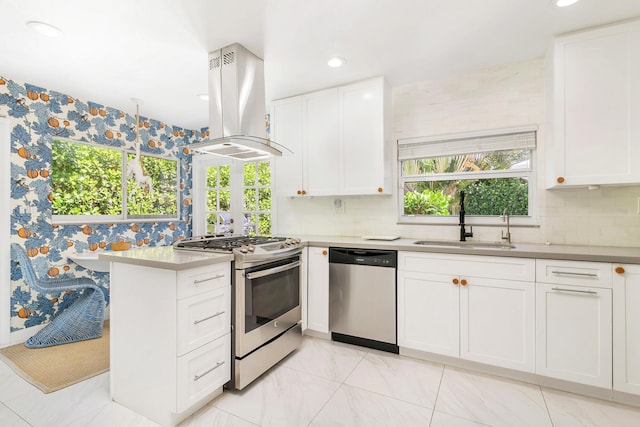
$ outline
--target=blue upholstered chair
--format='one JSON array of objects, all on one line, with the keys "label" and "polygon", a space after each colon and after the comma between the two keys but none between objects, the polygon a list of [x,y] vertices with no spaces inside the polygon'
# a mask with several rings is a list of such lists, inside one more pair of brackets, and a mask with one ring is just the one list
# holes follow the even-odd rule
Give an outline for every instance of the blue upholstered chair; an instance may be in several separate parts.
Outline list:
[{"label": "blue upholstered chair", "polygon": [[68,290],[77,290],[82,292],[74,303],[52,318],[41,330],[25,342],[25,347],[34,348],[46,347],[102,337],[105,305],[104,294],[98,285],[89,278],[65,278],[53,279],[49,278],[43,279],[38,278],[24,248],[14,242],[11,246],[12,257],[19,263],[25,282],[33,289],[41,293],[52,295],[56,295]]}]

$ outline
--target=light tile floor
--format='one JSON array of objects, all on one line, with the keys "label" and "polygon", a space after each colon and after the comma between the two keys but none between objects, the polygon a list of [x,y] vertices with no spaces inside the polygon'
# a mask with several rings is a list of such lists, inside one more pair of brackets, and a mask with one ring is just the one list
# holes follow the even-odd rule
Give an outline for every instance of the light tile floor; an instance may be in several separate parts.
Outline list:
[{"label": "light tile floor", "polygon": [[[305,336],[302,347],[244,390],[237,392],[228,391],[183,422],[181,426],[221,426],[234,427],[257,426],[428,426],[434,427],[513,426],[542,426],[640,427],[640,409],[558,391],[409,358]],[[156,424],[109,400],[107,373],[51,394],[44,394],[14,374],[10,368],[0,362],[0,426],[61,426],[150,427]]]}]

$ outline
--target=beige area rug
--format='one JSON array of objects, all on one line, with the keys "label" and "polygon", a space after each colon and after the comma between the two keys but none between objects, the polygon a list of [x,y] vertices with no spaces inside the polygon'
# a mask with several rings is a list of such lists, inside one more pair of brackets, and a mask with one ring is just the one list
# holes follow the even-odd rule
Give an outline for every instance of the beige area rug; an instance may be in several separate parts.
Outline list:
[{"label": "beige area rug", "polygon": [[49,393],[66,387],[105,372],[109,370],[109,320],[104,322],[102,338],[89,340],[68,344],[36,349],[29,349],[22,344],[0,349],[0,356],[18,375],[44,392]]}]

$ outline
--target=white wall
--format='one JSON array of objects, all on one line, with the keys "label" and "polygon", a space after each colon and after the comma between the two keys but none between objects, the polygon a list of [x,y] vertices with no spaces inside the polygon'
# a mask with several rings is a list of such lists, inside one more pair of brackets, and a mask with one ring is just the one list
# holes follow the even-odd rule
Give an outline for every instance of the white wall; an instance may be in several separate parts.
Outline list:
[{"label": "white wall", "polygon": [[[567,190],[544,190],[545,106],[545,64],[542,58],[482,70],[437,81],[431,81],[394,88],[393,94],[393,124],[394,144],[397,139],[530,125],[538,125],[538,227],[512,229],[512,241],[520,242],[618,246],[638,246],[640,242],[640,216],[637,211],[640,187],[611,187],[590,191],[585,189]],[[397,224],[396,194],[392,196],[341,197],[346,206],[345,213],[335,213],[333,198],[297,199],[280,197],[277,201],[277,233],[283,235],[308,234],[354,236],[369,234],[397,234],[404,237],[457,239],[459,228],[452,226],[423,226]],[[475,226],[474,240],[499,240],[500,228]]]}]

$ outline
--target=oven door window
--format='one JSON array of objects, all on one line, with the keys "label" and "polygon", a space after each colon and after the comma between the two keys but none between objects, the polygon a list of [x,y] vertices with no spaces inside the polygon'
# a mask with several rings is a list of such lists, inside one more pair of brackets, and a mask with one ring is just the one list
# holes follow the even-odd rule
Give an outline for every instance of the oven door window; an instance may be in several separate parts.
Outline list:
[{"label": "oven door window", "polygon": [[245,333],[249,332],[276,319],[299,305],[300,295],[300,276],[299,257],[272,263],[257,268],[247,269],[245,276]]}]

